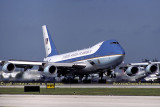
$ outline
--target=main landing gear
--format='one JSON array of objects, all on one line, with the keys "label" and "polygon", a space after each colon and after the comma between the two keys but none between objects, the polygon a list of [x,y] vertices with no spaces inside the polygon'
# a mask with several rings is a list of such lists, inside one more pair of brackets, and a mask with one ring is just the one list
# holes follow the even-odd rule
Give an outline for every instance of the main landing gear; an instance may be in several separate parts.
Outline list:
[{"label": "main landing gear", "polygon": [[98,82],[99,83],[106,83],[106,79],[103,79],[103,74],[105,73],[102,72],[100,73],[99,74],[99,78],[100,78]]},{"label": "main landing gear", "polygon": [[91,79],[88,79],[88,75],[85,75],[85,80],[84,78],[83,83],[91,83]]},{"label": "main landing gear", "polygon": [[70,83],[75,84],[73,83],[78,83],[78,79],[73,79],[75,78],[67,77],[69,78],[65,78],[61,81],[64,83]]},{"label": "main landing gear", "polygon": [[116,75],[114,71],[108,70],[109,71],[105,72],[105,75],[110,77],[111,78],[116,78]]}]

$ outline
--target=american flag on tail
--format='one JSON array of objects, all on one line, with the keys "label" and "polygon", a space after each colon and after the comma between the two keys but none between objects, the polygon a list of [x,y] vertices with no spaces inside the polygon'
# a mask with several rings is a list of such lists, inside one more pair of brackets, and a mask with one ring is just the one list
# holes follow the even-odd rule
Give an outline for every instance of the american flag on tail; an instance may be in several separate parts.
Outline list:
[{"label": "american flag on tail", "polygon": [[48,38],[46,38],[45,41],[46,44],[48,44]]}]

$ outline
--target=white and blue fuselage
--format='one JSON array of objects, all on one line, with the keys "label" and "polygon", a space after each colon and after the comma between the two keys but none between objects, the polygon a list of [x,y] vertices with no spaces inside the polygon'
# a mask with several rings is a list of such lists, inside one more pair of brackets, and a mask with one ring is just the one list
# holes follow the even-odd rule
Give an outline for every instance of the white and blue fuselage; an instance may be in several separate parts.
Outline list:
[{"label": "white and blue fuselage", "polygon": [[[125,52],[118,42],[115,40],[109,40],[98,43],[90,48],[85,49],[72,52],[71,52],[64,54],[58,55],[54,55],[55,53],[56,52],[51,50],[50,54],[44,60],[44,61],[58,63],[72,63],[79,64],[81,63],[86,65],[86,67],[80,71],[77,71],[78,74],[83,72],[84,73],[94,73],[99,71],[97,70],[109,69],[113,69],[120,64],[121,64],[124,58],[125,54]],[[55,45],[50,45],[53,46]]]}]

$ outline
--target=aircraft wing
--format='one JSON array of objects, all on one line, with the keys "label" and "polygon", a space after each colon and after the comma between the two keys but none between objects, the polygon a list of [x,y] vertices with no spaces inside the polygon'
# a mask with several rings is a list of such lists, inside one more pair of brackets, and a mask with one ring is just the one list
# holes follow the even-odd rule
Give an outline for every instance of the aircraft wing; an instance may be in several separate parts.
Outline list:
[{"label": "aircraft wing", "polygon": [[137,66],[146,66],[150,64],[160,64],[160,62],[144,62],[140,63],[131,63],[128,65]]},{"label": "aircraft wing", "polygon": [[118,67],[123,70],[126,74],[130,76],[135,76],[133,75],[138,74],[142,72],[142,71],[146,71],[143,73],[147,75],[159,72],[159,68],[160,62],[153,62],[149,61],[149,62],[136,63],[122,64]]},{"label": "aircraft wing", "polygon": [[83,64],[68,63],[55,63],[51,62],[31,61],[14,60],[13,60],[8,60],[10,61],[0,61],[0,65],[2,66],[2,70],[5,71],[12,71],[16,68],[24,68],[24,72],[25,71],[28,69],[33,67],[34,66],[39,66],[39,68],[41,68],[45,69],[45,67],[49,66],[53,66],[57,68],[58,69],[64,69],[62,68],[69,69],[81,69],[85,67],[86,65],[82,63]]},{"label": "aircraft wing", "polygon": [[160,62],[144,62],[140,63],[132,63],[126,64],[122,64],[118,67],[125,67],[134,66],[138,66],[142,67],[152,64],[160,64]]},{"label": "aircraft wing", "polygon": [[3,65],[5,63],[11,63],[17,65],[23,65],[21,66],[26,65],[34,65],[32,66],[36,65],[34,66],[38,65],[36,66],[41,65],[42,65],[43,62],[33,61],[29,61],[15,60],[11,60],[7,61],[0,61],[0,64]]}]

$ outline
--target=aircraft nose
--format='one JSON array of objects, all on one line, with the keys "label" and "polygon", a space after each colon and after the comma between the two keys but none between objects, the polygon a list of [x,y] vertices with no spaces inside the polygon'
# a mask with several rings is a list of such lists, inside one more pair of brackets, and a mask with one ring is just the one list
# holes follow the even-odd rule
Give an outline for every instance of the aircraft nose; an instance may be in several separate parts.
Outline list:
[{"label": "aircraft nose", "polygon": [[125,52],[123,48],[119,47],[117,47],[117,50],[116,48],[115,53],[121,55],[125,55]]},{"label": "aircraft nose", "polygon": [[120,53],[120,54],[125,55],[125,53],[124,49],[121,48]]},{"label": "aircraft nose", "polygon": [[122,55],[125,55],[125,52],[123,48],[119,45],[119,47],[117,49],[118,53]]},{"label": "aircraft nose", "polygon": [[124,60],[125,55],[124,54],[120,54],[117,58],[118,62],[116,63],[121,64]]}]

